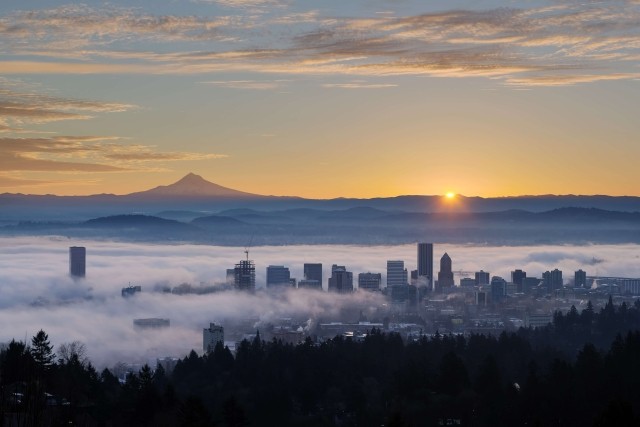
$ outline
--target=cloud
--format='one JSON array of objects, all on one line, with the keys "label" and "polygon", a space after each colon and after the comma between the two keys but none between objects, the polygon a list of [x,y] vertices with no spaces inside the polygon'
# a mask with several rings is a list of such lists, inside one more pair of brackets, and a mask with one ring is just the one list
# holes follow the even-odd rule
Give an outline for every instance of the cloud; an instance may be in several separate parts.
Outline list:
[{"label": "cloud", "polygon": [[326,88],[332,88],[355,89],[381,89],[386,88],[397,87],[398,85],[396,84],[368,83],[360,81],[353,81],[355,82],[343,83],[329,83],[321,85]]},{"label": "cloud", "polygon": [[215,81],[203,82],[203,83],[225,88],[236,89],[263,90],[267,90],[276,89],[281,87],[281,83],[277,81],[266,81],[244,80],[231,80],[227,81]]},{"label": "cloud", "polygon": [[71,162],[67,161],[39,159],[19,154],[9,153],[0,158],[0,169],[7,171],[36,171],[59,172],[115,172],[127,170],[124,168],[103,164],[91,163]]},{"label": "cloud", "polygon": [[135,107],[127,104],[74,99],[54,96],[44,92],[42,88],[31,87],[19,81],[14,81],[0,77],[0,124],[4,124],[5,128],[12,128],[6,124],[38,124],[63,120],[85,120],[91,118],[93,114],[123,112]]},{"label": "cloud", "polygon": [[[224,154],[210,153],[178,152],[161,152],[155,147],[136,144],[125,144],[121,137],[82,135],[77,136],[15,137],[25,135],[36,135],[44,132],[22,127],[20,125],[35,125],[63,120],[81,120],[90,119],[96,114],[123,112],[137,107],[129,104],[65,98],[49,94],[41,87],[28,85],[20,81],[0,78],[0,133],[8,136],[0,138],[0,170],[9,171],[86,172],[116,172],[136,170],[156,170],[166,162],[216,159],[228,157]],[[8,186],[12,182],[18,185],[25,185],[29,182],[15,177],[12,181],[6,179],[4,185]]]},{"label": "cloud", "polygon": [[[149,245],[100,241],[83,241],[52,237],[51,238],[0,238],[0,324],[0,342],[32,336],[42,327],[48,332],[54,345],[77,340],[86,342],[90,358],[100,366],[111,366],[117,361],[152,362],[157,356],[183,356],[193,349],[200,350],[202,329],[211,322],[237,322],[248,320],[247,333],[270,321],[284,317],[336,319],[346,307],[377,307],[383,302],[375,296],[361,293],[351,296],[295,291],[273,298],[259,294],[255,296],[228,292],[196,296],[192,295],[178,296],[153,291],[157,288],[185,283],[214,285],[225,280],[226,270],[244,256],[244,248],[197,245]],[[504,247],[436,244],[434,248],[434,268],[438,271],[438,259],[445,251],[452,257],[454,271],[464,272],[485,271],[507,278],[513,269],[522,268],[530,276],[540,277],[543,271],[559,268],[564,271],[565,278],[572,276],[573,271],[582,268],[590,275],[640,277],[640,245],[622,245]],[[264,286],[267,265],[287,265],[294,277],[302,278],[303,262],[323,262],[325,283],[332,263],[344,264],[355,274],[368,271],[385,273],[387,259],[403,259],[409,271],[415,268],[415,245],[387,246],[304,246],[252,247],[249,255],[255,260],[258,286]],[[73,282],[68,276],[68,247],[74,245],[87,246],[87,279]],[[133,318],[159,317],[170,318],[171,326],[168,330],[146,333],[135,331],[132,326]],[[143,293],[132,299],[121,299],[119,290],[129,284],[142,285]]]},{"label": "cloud", "polygon": [[50,48],[63,48],[66,41],[68,48],[78,49],[88,45],[101,45],[123,40],[130,42],[133,37],[139,42],[144,40],[171,41],[227,39],[220,35],[219,28],[233,24],[237,26],[240,22],[230,22],[230,18],[225,16],[206,18],[194,16],[159,16],[139,13],[136,9],[122,8],[94,8],[84,5],[67,5],[58,8],[15,12],[0,20],[0,32],[7,42],[19,47],[28,47],[25,39],[36,40]]},{"label": "cloud", "polygon": [[507,78],[507,84],[515,86],[569,86],[584,83],[588,83],[600,81],[631,80],[640,78],[640,73],[625,73],[621,74],[610,74],[606,75],[598,74],[572,75],[552,75],[517,78]]},{"label": "cloud", "polygon": [[34,186],[47,185],[52,183],[50,181],[29,179],[12,177],[5,174],[0,174],[0,187],[9,187],[30,186]]},{"label": "cloud", "polygon": [[143,146],[129,146],[114,148],[114,152],[104,154],[105,158],[122,161],[143,162],[168,161],[180,161],[201,160],[225,158],[229,156],[223,154],[207,153],[177,152],[154,152],[149,147]]},{"label": "cloud", "polygon": [[284,7],[288,2],[281,0],[193,0],[193,2],[198,3],[205,3],[216,4],[227,7],[234,8],[249,8],[254,9],[260,7]]},{"label": "cloud", "polygon": [[[181,161],[215,159],[227,157],[222,154],[182,152],[166,152],[156,151],[154,147],[139,145],[129,145],[112,142],[120,139],[115,137],[80,136],[57,136],[53,137],[29,138],[0,138],[0,169],[7,171],[13,171],[108,172],[129,171],[135,169],[142,169],[151,164],[153,168],[158,163],[173,161]],[[118,161],[117,165],[112,165],[113,161]]]},{"label": "cloud", "polygon": [[[212,2],[235,10],[232,15],[209,17],[181,16],[157,16],[134,9],[72,6],[28,12],[17,12],[0,19],[0,32],[6,40],[0,73],[70,73],[201,74],[219,72],[238,72],[364,76],[419,75],[456,78],[481,76],[521,85],[557,85],[559,70],[574,84],[603,80],[632,78],[640,53],[640,5],[636,2],[565,2],[544,7],[444,11],[405,16],[330,17],[315,9],[289,11],[285,2],[268,0],[218,0]],[[236,88],[272,88],[266,83],[237,82]],[[269,11],[268,17],[255,12],[255,8]]]}]

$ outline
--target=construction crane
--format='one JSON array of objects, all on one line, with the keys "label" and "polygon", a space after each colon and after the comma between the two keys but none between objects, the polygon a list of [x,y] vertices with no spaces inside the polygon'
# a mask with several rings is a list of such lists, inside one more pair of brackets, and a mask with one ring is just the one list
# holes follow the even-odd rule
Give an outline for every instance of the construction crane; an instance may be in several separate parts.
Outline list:
[{"label": "construction crane", "polygon": [[245,250],[244,252],[246,255],[246,260],[249,261],[249,250],[252,244],[254,236],[254,234],[252,234],[248,244],[245,246]]}]

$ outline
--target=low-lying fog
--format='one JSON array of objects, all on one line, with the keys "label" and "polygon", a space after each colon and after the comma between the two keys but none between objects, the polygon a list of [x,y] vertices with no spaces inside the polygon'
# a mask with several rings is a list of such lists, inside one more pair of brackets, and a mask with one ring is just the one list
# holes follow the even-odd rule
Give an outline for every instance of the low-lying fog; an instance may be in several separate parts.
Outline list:
[{"label": "low-lying fog", "polygon": [[[29,339],[40,329],[45,329],[54,345],[77,340],[86,344],[89,358],[98,366],[112,366],[116,361],[146,362],[157,356],[183,356],[191,349],[202,350],[202,328],[213,322],[231,319],[255,318],[261,321],[294,316],[303,318],[318,317],[330,318],[344,307],[353,304],[376,306],[381,303],[380,297],[362,293],[349,296],[292,290],[276,298],[227,292],[198,295],[173,295],[153,291],[166,286],[174,287],[183,283],[211,285],[224,283],[227,269],[245,257],[244,248],[195,245],[156,245],[74,240],[65,238],[26,238],[0,238],[0,342]],[[472,272],[482,269],[509,279],[511,269],[522,268],[530,276],[540,277],[544,271],[556,268],[563,270],[565,279],[572,278],[575,270],[582,268],[590,275],[640,277],[640,245],[542,246],[516,247],[469,246],[436,244],[434,248],[434,272],[439,271],[439,258],[446,251],[453,259],[453,269]],[[408,270],[416,269],[416,245],[395,246],[287,246],[250,248],[250,258],[256,262],[257,288],[264,287],[267,265],[284,265],[290,268],[292,277],[301,279],[304,262],[323,262],[325,287],[332,263],[347,265],[357,283],[357,272],[383,272],[383,284],[387,260],[404,260]],[[68,246],[85,246],[87,250],[87,278],[76,282],[68,276]],[[144,332],[133,330],[132,319],[148,317],[170,318],[171,328],[162,331]],[[129,284],[142,286],[143,292],[134,298],[121,298],[120,290]]]}]

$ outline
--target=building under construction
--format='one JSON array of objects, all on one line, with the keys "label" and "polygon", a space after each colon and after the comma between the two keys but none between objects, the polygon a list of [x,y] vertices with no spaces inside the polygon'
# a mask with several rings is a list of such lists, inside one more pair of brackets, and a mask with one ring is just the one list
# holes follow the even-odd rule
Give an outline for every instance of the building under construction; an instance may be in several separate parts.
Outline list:
[{"label": "building under construction", "polygon": [[235,265],[234,272],[234,287],[239,290],[252,292],[255,291],[255,263],[247,258],[246,260],[242,260],[237,264]]}]

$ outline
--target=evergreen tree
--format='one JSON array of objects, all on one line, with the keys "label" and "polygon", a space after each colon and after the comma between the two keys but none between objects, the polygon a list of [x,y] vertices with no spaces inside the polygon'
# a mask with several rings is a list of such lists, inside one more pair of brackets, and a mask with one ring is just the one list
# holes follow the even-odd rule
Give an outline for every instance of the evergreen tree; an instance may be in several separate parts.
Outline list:
[{"label": "evergreen tree", "polygon": [[55,359],[55,355],[53,351],[53,347],[49,341],[48,335],[41,329],[32,339],[31,344],[31,350],[30,350],[37,367],[39,368],[41,372],[47,372],[53,364]]}]

